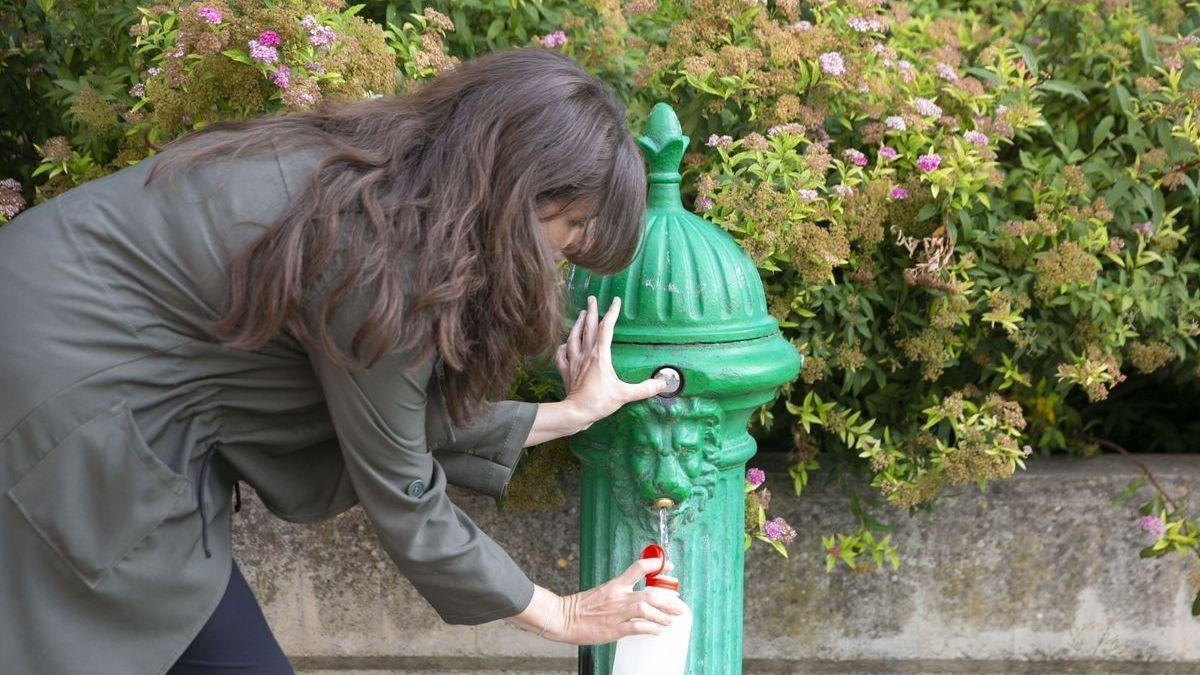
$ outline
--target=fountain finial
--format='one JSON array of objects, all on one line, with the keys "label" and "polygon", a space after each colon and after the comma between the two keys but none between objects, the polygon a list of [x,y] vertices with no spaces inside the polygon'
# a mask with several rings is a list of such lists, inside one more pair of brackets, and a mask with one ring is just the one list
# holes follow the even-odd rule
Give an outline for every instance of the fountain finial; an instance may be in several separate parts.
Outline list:
[{"label": "fountain finial", "polygon": [[663,101],[654,105],[644,128],[644,133],[637,137],[636,141],[651,168],[647,179],[650,185],[648,200],[651,206],[658,208],[682,207],[678,186],[681,180],[681,175],[678,170],[690,139],[682,133],[680,122],[672,107]]}]

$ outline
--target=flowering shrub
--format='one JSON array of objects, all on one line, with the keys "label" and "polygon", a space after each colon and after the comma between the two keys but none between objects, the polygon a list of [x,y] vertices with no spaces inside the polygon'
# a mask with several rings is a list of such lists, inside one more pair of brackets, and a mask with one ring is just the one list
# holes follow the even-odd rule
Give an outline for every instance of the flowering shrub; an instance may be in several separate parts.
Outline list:
[{"label": "flowering shrub", "polygon": [[[1186,34],[1198,21],[1175,3],[1047,2],[1032,8],[980,6],[944,11],[938,3],[829,2],[694,0],[685,16],[667,2],[639,18],[657,23],[662,35],[642,56],[634,78],[640,98],[671,101],[694,145],[684,161],[693,207],[733,235],[762,270],[772,311],[805,358],[800,385],[784,389],[795,445],[797,491],[824,454],[863,458],[884,501],[907,511],[929,507],[947,486],[985,483],[1013,474],[1035,450],[1093,454],[1102,445],[1109,393],[1131,375],[1196,378],[1200,267],[1184,245],[1197,209],[1199,38]],[[872,534],[880,525],[863,509],[858,532],[824,538],[830,564],[870,552],[877,562],[895,551]],[[1164,514],[1184,535],[1174,543],[1195,557],[1194,531],[1181,508]],[[763,409],[757,419],[764,430],[772,425],[772,410]]]},{"label": "flowering shrub", "polygon": [[335,10],[343,3],[314,0],[289,0],[268,5],[250,0],[218,0],[139,8],[143,19],[130,29],[149,64],[129,94],[139,99],[133,110],[146,107],[153,113],[147,122],[153,143],[213,121],[310,107],[325,96],[358,98],[380,93],[392,93],[396,87],[395,57],[386,45],[381,27],[355,16],[357,9]]},{"label": "flowering shrub", "polygon": [[[0,145],[21,160],[0,169],[0,223],[27,206],[148,155],[163,141],[216,119],[299,110],[329,96],[368,96],[396,91],[487,50],[516,45],[563,51],[611,83],[628,105],[634,130],[656,101],[670,101],[692,141],[682,167],[687,203],[733,235],[761,270],[772,314],[805,358],[800,380],[784,388],[782,405],[763,407],[753,419],[757,434],[781,434],[793,447],[789,476],[798,494],[820,468],[858,466],[879,496],[856,509],[857,530],[823,535],[827,566],[868,570],[899,558],[872,508],[928,509],[945,489],[1006,478],[1035,453],[1129,452],[1113,439],[1124,427],[1143,429],[1143,412],[1121,395],[1135,384],[1160,381],[1180,388],[1200,377],[1200,268],[1195,255],[1200,169],[1200,17],[1194,6],[1165,0],[1040,0],[1036,3],[831,1],[675,0],[466,0],[355,5],[314,0],[177,2],[156,5],[78,0],[66,8],[41,0],[0,21],[12,47],[6,61],[11,99],[45,102],[5,117],[27,126],[0,130]],[[1135,524],[1156,539],[1142,555],[1186,554],[1200,560],[1200,520],[1169,498],[1149,473],[1122,492],[1124,500],[1149,487]],[[769,515],[765,475],[747,473],[746,543],[762,540],[783,554],[795,530]],[[546,481],[571,466],[568,452],[525,462],[509,494],[514,504],[562,494],[520,486],[520,480]],[[523,384],[539,399],[551,393],[534,379]],[[1161,435],[1132,432],[1151,450]]]},{"label": "flowering shrub", "polygon": [[446,54],[444,41],[446,34],[455,30],[454,24],[444,15],[431,8],[426,8],[421,14],[411,13],[411,20],[397,26],[393,6],[389,5],[387,23],[388,29],[385,33],[388,45],[397,56],[397,61],[404,75],[404,84],[428,80],[442,70],[458,63],[458,58]]},{"label": "flowering shrub", "polygon": [[764,485],[766,479],[765,472],[759,468],[751,467],[746,472],[744,483],[744,491],[746,496],[745,517],[744,549],[748,549],[752,543],[752,539],[758,539],[769,544],[783,556],[787,557],[787,545],[793,542],[798,533],[780,516],[767,520],[766,509],[770,504],[771,493]]}]

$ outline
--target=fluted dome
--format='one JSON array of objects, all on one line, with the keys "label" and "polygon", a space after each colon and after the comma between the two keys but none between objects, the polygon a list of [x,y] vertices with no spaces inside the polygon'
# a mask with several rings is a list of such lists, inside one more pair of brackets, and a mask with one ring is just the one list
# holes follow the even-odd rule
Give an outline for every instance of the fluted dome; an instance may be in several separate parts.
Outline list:
[{"label": "fluted dome", "polygon": [[628,267],[612,276],[593,276],[585,268],[571,267],[566,288],[577,311],[585,307],[588,295],[595,295],[602,313],[615,295],[622,298],[621,314],[614,330],[613,341],[625,343],[710,343],[752,339],[778,333],[778,323],[767,311],[763,285],[755,265],[726,231],[684,209],[680,196],[678,167],[689,139],[683,135],[677,117],[669,105],[660,102],[653,108],[644,134],[636,139],[650,166],[646,224],[638,253]]}]

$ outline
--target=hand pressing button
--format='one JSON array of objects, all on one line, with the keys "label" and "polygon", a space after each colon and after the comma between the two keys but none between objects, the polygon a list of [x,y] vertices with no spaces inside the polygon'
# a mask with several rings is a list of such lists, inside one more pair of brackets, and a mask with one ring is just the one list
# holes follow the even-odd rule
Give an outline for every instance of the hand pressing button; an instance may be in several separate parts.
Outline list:
[{"label": "hand pressing button", "polygon": [[407,489],[407,495],[414,497],[420,497],[423,493],[425,489],[425,485],[422,480],[417,479],[411,482]]}]

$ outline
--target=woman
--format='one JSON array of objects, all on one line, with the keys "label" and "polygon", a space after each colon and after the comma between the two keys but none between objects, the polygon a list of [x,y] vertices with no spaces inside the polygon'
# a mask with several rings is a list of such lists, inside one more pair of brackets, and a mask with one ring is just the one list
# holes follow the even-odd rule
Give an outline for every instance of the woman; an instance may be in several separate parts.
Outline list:
[{"label": "woman", "polygon": [[[448,482],[501,496],[524,447],[577,432],[625,404],[657,394],[660,382],[622,383],[610,367],[609,349],[619,303],[600,317],[593,298],[561,346],[560,258],[607,274],[628,265],[637,247],[644,205],[644,171],[618,100],[570,59],[546,50],[507,50],[468,61],[404,96],[328,105],[307,113],[215,124],[165,146],[159,154],[36,205],[0,230],[0,450],[0,605],[0,648],[6,672],[53,673],[291,672],[230,556],[231,498],[239,480],[252,485],[269,510],[292,523],[325,520],[360,502],[392,560],[447,623],[470,625],[502,619],[550,639],[575,644],[603,643],[669,623],[674,601],[655,589],[631,590],[657,561],[639,561],[605,585],[563,598],[531,582],[510,557],[447,498]],[[553,353],[568,392],[563,401],[543,404],[501,400],[521,358]]]}]

